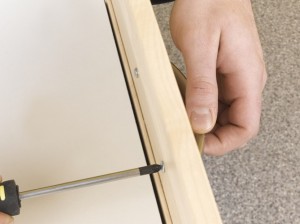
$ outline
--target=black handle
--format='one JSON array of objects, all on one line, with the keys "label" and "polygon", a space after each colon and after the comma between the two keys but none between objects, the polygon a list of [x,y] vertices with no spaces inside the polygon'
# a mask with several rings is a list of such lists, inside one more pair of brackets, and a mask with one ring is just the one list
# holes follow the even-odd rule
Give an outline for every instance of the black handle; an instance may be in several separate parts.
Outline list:
[{"label": "black handle", "polygon": [[19,198],[19,190],[14,180],[9,180],[1,183],[0,184],[0,211],[7,214],[12,216],[19,215],[20,213],[21,202]]}]

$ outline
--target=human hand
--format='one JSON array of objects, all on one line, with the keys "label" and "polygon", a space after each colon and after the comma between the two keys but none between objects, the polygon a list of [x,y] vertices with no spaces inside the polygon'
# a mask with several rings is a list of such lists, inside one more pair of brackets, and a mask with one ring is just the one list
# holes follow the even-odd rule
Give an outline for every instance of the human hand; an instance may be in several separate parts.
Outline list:
[{"label": "human hand", "polygon": [[0,212],[0,224],[9,224],[13,223],[13,218],[9,216],[6,214]]},{"label": "human hand", "polygon": [[176,0],[171,15],[170,22],[171,34],[176,45],[182,53],[186,66],[187,74],[186,101],[186,108],[194,133],[206,133],[204,152],[213,155],[220,155],[242,146],[249,140],[256,135],[259,129],[261,106],[261,95],[267,78],[262,51],[254,19],[250,0],[214,0]]},{"label": "human hand", "polygon": [[[0,212],[0,224],[9,224],[13,223],[13,218],[9,216],[6,214]],[[0,184],[2,180],[1,176],[0,175]]]}]

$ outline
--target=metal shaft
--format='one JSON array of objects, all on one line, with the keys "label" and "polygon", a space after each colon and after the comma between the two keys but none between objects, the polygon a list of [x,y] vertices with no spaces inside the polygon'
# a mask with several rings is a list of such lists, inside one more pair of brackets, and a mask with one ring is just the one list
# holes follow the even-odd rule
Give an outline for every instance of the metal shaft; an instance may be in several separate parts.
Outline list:
[{"label": "metal shaft", "polygon": [[97,184],[104,183],[127,178],[137,176],[154,173],[159,171],[162,167],[163,166],[155,164],[149,166],[138,168],[127,170],[109,174],[102,175],[94,177],[78,180],[60,184],[55,185],[36,189],[22,192],[20,192],[20,200],[21,200],[42,195],[49,194],[55,192],[71,189],[94,185]]}]

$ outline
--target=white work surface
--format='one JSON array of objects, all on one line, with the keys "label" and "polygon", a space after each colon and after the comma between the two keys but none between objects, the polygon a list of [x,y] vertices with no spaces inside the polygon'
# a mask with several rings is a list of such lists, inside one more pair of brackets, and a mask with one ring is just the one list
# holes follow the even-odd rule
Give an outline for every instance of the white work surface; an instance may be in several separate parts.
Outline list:
[{"label": "white work surface", "polygon": [[[15,179],[21,191],[98,175],[146,165],[144,156],[129,98],[107,14],[103,0],[0,0],[0,174],[5,179]],[[15,217],[15,224],[30,224],[35,223],[46,224],[103,223],[107,224],[132,223],[161,223],[156,201],[149,176],[144,176],[43,196],[22,201],[21,215]]]}]

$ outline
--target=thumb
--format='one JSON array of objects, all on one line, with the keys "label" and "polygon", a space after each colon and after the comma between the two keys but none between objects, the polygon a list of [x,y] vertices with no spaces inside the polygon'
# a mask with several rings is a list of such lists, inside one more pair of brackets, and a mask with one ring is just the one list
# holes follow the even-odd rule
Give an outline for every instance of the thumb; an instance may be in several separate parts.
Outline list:
[{"label": "thumb", "polygon": [[205,8],[208,6],[206,1],[175,1],[170,18],[170,27],[172,36],[175,44],[181,52],[185,62],[187,74],[186,99],[185,98],[187,112],[191,122],[194,132],[201,134],[208,132],[213,128],[216,121],[218,102],[218,91],[216,77],[216,64],[220,38],[221,34],[221,28],[219,25],[219,20],[213,17],[215,11],[211,12],[211,7]]},{"label": "thumb", "polygon": [[209,132],[214,126],[217,118],[218,104],[218,89],[216,75],[216,67],[217,53],[218,49],[213,47],[215,45],[205,44],[205,46],[191,47],[182,52],[185,61],[187,73],[186,100],[185,98],[187,112],[194,132],[201,134]]},{"label": "thumb", "polygon": [[190,74],[187,79],[186,100],[186,107],[189,118],[194,132],[202,134],[210,131],[214,127],[216,120],[217,116],[218,98],[218,92],[216,80],[212,77],[198,75]]}]

